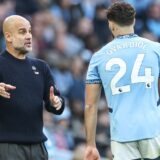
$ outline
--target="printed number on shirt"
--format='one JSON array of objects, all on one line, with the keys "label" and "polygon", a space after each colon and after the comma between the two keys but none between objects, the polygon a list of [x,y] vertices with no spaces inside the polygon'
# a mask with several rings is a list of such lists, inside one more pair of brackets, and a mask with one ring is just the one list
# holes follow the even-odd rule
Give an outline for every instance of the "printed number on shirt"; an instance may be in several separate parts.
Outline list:
[{"label": "printed number on shirt", "polygon": [[[116,85],[121,78],[125,75],[127,69],[126,64],[126,63],[123,59],[119,58],[113,58],[109,60],[106,65],[106,70],[111,70],[113,65],[119,65],[119,70],[116,74],[111,81],[111,87],[112,93],[113,95],[122,93],[126,92],[130,92],[131,88],[130,85],[125,85],[117,87],[116,86]],[[144,83],[146,87],[147,88],[151,88],[151,84],[154,80],[154,78],[151,73],[151,68],[145,68],[144,71],[144,76],[139,76],[139,72],[144,58],[144,54],[138,54],[136,60],[135,60],[131,75],[131,83]]]}]

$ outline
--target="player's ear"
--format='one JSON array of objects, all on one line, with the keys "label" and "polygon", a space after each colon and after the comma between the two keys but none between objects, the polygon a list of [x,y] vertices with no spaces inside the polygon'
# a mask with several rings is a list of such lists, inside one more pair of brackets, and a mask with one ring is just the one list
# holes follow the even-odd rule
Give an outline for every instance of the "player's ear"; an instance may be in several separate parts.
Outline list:
[{"label": "player's ear", "polygon": [[115,31],[116,30],[114,26],[112,26],[112,31]]},{"label": "player's ear", "polygon": [[114,23],[112,23],[111,29],[113,32],[116,31],[116,27]]},{"label": "player's ear", "polygon": [[133,26],[135,26],[135,21],[136,21],[134,17]]},{"label": "player's ear", "polygon": [[108,20],[108,25],[111,31],[112,31],[112,26],[113,28],[112,21]]},{"label": "player's ear", "polygon": [[12,42],[12,36],[10,32],[5,32],[5,34],[4,35],[7,42]]},{"label": "player's ear", "polygon": [[114,22],[110,21],[108,21],[110,30],[113,32],[116,30],[116,27]]}]

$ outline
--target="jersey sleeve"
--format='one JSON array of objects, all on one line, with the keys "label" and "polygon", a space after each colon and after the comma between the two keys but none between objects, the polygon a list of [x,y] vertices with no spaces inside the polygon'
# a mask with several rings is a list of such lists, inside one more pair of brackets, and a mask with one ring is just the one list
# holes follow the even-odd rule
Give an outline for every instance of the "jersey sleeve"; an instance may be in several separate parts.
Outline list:
[{"label": "jersey sleeve", "polygon": [[93,55],[90,61],[88,68],[86,79],[86,84],[100,84],[101,82],[101,81],[98,70],[98,62],[99,62],[97,58],[98,58],[96,54],[94,55]]}]

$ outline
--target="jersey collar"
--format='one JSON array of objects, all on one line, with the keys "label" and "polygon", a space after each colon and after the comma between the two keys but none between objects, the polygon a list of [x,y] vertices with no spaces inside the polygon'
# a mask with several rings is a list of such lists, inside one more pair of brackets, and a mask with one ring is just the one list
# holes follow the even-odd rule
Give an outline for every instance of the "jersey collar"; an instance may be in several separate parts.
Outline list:
[{"label": "jersey collar", "polygon": [[133,33],[129,34],[116,36],[118,37],[115,37],[119,39],[130,38],[136,37],[139,36]]}]

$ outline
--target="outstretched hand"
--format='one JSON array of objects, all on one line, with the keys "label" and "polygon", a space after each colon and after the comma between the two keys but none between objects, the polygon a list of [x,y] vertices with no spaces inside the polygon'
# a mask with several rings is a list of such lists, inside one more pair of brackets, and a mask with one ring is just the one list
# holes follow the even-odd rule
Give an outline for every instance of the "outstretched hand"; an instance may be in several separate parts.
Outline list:
[{"label": "outstretched hand", "polygon": [[52,85],[50,88],[50,101],[53,107],[55,107],[56,110],[59,110],[61,108],[62,104],[61,99],[60,101],[60,97],[56,96],[54,93],[54,88]]},{"label": "outstretched hand", "polygon": [[85,152],[84,160],[100,160],[100,156],[98,151],[96,147],[88,146],[87,145]]},{"label": "outstretched hand", "polygon": [[9,84],[1,83],[0,84],[0,96],[5,97],[3,98],[8,98],[9,99],[10,97],[10,93],[7,91],[16,89],[16,87]]}]

